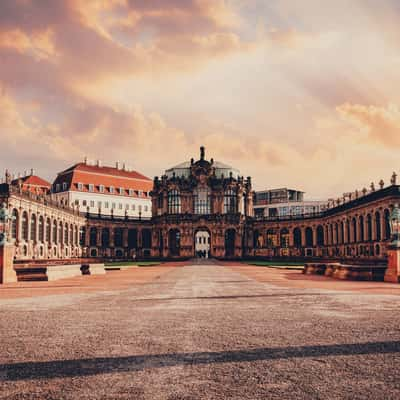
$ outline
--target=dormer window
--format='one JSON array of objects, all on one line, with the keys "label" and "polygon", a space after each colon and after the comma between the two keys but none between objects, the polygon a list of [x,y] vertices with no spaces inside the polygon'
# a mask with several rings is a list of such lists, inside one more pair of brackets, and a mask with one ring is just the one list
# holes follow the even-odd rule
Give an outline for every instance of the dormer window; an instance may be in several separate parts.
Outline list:
[{"label": "dormer window", "polygon": [[124,188],[121,188],[120,186],[119,190],[119,194],[122,195],[124,194]]},{"label": "dormer window", "polygon": [[93,184],[89,184],[88,186],[89,188],[89,192],[94,192],[94,185]]},{"label": "dormer window", "polygon": [[83,184],[81,183],[77,183],[77,186],[78,190],[82,191],[83,189]]},{"label": "dormer window", "polygon": [[142,196],[143,195],[143,191],[141,190],[138,191],[139,196]]},{"label": "dormer window", "polygon": [[114,187],[112,186],[109,187],[109,192],[112,193],[114,193]]},{"label": "dormer window", "polygon": [[60,184],[56,184],[56,192],[59,192],[60,190]]},{"label": "dormer window", "polygon": [[133,196],[134,194],[134,190],[133,189],[129,189],[129,196]]},{"label": "dormer window", "polygon": [[100,193],[104,193],[105,188],[104,185],[99,185],[99,191]]},{"label": "dormer window", "polygon": [[68,185],[67,184],[65,181],[62,186],[64,191],[67,190]]}]

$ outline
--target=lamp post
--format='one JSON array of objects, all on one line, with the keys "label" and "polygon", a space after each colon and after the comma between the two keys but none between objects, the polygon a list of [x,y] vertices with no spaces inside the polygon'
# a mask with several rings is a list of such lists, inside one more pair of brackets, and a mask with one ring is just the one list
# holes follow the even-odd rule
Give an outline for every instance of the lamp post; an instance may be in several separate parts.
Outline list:
[{"label": "lamp post", "polygon": [[393,282],[398,283],[400,280],[400,216],[400,212],[399,205],[395,204],[392,210],[390,215],[389,220],[391,235],[391,241],[388,247],[388,266],[385,273],[384,280],[387,282]]}]

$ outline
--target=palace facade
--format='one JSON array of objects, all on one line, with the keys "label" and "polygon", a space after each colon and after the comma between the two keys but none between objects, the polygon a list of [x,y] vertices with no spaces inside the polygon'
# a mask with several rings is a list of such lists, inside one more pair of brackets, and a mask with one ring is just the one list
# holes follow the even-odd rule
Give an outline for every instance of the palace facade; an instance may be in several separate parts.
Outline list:
[{"label": "palace facade", "polygon": [[102,259],[183,259],[195,257],[209,257],[233,259],[243,258],[319,259],[346,262],[371,263],[385,263],[390,236],[389,217],[393,206],[400,201],[400,189],[394,173],[388,186],[381,181],[377,190],[372,184],[369,190],[356,191],[329,203],[325,210],[305,214],[266,216],[254,215],[252,182],[250,177],[245,178],[233,167],[205,157],[205,149],[201,148],[199,161],[191,160],[166,170],[162,177],[155,177],[149,195],[151,199],[151,216],[94,213],[48,195],[23,190],[22,184],[16,186],[11,180],[0,186],[0,201],[5,202],[13,219],[10,223],[10,241],[15,244],[15,259],[63,259],[77,257],[86,257]]}]

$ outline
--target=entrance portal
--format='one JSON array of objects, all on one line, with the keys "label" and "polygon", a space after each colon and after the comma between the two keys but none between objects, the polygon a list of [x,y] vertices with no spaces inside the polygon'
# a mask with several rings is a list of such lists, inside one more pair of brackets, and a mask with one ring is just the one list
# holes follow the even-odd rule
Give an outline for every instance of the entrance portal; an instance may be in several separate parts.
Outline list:
[{"label": "entrance portal", "polygon": [[210,233],[206,230],[201,230],[197,231],[194,238],[195,246],[195,256],[198,258],[209,258],[210,256]]}]

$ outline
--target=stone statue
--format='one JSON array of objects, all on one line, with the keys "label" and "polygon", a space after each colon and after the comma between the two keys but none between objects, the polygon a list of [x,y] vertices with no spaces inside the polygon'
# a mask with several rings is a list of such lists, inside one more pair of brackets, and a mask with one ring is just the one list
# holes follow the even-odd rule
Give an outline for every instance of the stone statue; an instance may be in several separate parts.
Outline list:
[{"label": "stone statue", "polygon": [[6,203],[3,202],[0,209],[0,246],[2,246],[6,244],[8,239],[8,223],[9,221],[14,219],[14,217],[10,217],[8,207],[7,209]]},{"label": "stone statue", "polygon": [[380,189],[383,189],[384,187],[384,182],[382,178],[379,182]]},{"label": "stone statue", "polygon": [[375,187],[374,182],[371,182],[370,189],[371,187],[371,192],[374,192],[375,191]]},{"label": "stone statue", "polygon": [[391,185],[396,185],[397,175],[394,171],[391,178]]}]

